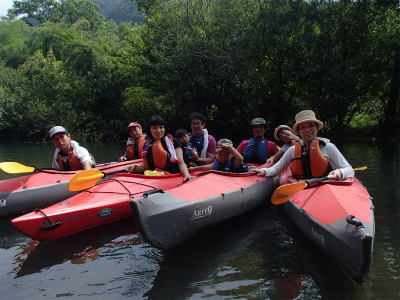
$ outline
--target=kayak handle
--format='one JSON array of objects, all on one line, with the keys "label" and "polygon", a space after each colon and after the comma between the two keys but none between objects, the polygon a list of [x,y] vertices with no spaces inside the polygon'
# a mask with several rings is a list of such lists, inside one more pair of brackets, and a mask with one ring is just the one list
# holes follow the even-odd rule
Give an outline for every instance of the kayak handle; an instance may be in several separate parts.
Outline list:
[{"label": "kayak handle", "polygon": [[362,228],[364,227],[362,223],[362,222],[356,220],[352,220],[356,217],[352,215],[348,215],[346,218],[346,220],[348,223],[353,225],[357,227],[358,228]]},{"label": "kayak handle", "polygon": [[163,193],[165,192],[161,189],[152,189],[154,190],[146,191],[143,195],[143,197],[147,198],[149,195],[157,193]]},{"label": "kayak handle", "polygon": [[36,209],[33,211],[41,213],[47,220],[49,224],[40,228],[44,231],[49,231],[53,230],[57,228],[61,225],[61,220],[59,219],[54,223],[52,223],[52,222],[48,216],[41,210],[40,209]]}]

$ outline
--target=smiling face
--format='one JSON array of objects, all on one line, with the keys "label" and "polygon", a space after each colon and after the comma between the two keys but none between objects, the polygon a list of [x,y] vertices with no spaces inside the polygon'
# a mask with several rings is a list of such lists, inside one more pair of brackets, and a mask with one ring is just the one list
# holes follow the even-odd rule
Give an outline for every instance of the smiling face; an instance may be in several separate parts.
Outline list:
[{"label": "smiling face", "polygon": [[317,125],[315,122],[309,121],[311,122],[304,122],[298,125],[299,134],[305,143],[310,144],[312,140],[313,140],[316,138],[317,134]]},{"label": "smiling face", "polygon": [[152,137],[156,140],[158,140],[164,137],[165,133],[165,129],[164,125],[152,125],[151,127],[150,125],[150,130]]},{"label": "smiling face", "polygon": [[265,134],[267,130],[267,128],[263,125],[253,125],[252,127],[252,131],[255,139],[258,140],[264,139]]},{"label": "smiling face", "polygon": [[291,141],[291,139],[289,135],[290,132],[286,129],[285,128],[281,128],[278,133],[278,135],[281,141],[284,141],[282,142],[287,143]]},{"label": "smiling face", "polygon": [[222,150],[217,152],[217,158],[220,163],[225,163],[230,160],[232,159],[233,155],[232,153],[224,151],[225,150]]},{"label": "smiling face", "polygon": [[129,127],[129,133],[133,140],[137,140],[138,139],[143,135],[142,130],[139,126],[131,126],[133,127]]},{"label": "smiling face", "polygon": [[65,154],[72,150],[70,143],[70,134],[61,133],[57,133],[53,138],[52,140],[56,148],[61,149],[59,150]]},{"label": "smiling face", "polygon": [[191,128],[193,132],[193,133],[196,138],[202,135],[203,135],[203,129],[205,125],[205,123],[201,123],[203,122],[198,118],[193,118],[191,122]]}]

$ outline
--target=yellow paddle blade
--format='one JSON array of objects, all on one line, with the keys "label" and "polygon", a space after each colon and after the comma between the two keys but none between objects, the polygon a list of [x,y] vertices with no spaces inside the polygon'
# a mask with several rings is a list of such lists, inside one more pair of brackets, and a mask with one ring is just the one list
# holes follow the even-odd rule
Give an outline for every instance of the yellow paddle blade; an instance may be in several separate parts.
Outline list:
[{"label": "yellow paddle blade", "polygon": [[96,184],[99,180],[105,176],[105,174],[97,169],[89,169],[91,170],[86,170],[80,171],[73,176],[69,182],[68,187],[69,191],[78,191],[86,189],[91,187]]},{"label": "yellow paddle blade", "polygon": [[0,163],[0,168],[5,172],[10,174],[25,173],[30,173],[35,171],[35,167],[29,167],[16,162],[2,162],[4,163]]},{"label": "yellow paddle blade", "polygon": [[157,171],[147,170],[145,170],[144,173],[144,175],[153,175],[158,176],[163,175],[163,174]]},{"label": "yellow paddle blade", "polygon": [[284,203],[288,201],[290,196],[308,187],[309,184],[306,182],[298,182],[296,183],[288,184],[278,187],[274,192],[271,198],[271,202],[274,204],[280,204]]},{"label": "yellow paddle blade", "polygon": [[363,167],[354,168],[355,171],[359,171],[367,169],[367,166],[363,166]]}]

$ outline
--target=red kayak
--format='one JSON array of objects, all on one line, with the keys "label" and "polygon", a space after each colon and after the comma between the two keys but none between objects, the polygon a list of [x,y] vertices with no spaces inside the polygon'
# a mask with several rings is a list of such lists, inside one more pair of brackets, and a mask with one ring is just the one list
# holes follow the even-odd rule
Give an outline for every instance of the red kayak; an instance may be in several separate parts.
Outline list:
[{"label": "red kayak", "polygon": [[[38,172],[28,175],[0,181],[0,218],[4,218],[19,215],[57,203],[78,193],[67,190],[69,181],[78,171],[60,171],[48,169],[43,169]],[[114,162],[108,163],[100,164],[95,168],[105,172],[110,172],[119,170],[123,171],[129,164],[141,162],[140,159],[135,161]]]},{"label": "red kayak", "polygon": [[[344,181],[325,181],[313,184],[307,188],[293,193],[284,205],[285,209],[294,223],[306,237],[332,257],[353,280],[358,283],[363,283],[368,276],[371,263],[375,230],[374,208],[371,198],[366,189],[357,178],[351,178]],[[282,173],[280,180],[280,186],[297,183],[289,169]]]},{"label": "red kayak", "polygon": [[50,240],[82,231],[107,223],[132,216],[132,212],[129,203],[131,199],[156,192],[160,192],[171,189],[183,184],[183,176],[180,174],[161,176],[154,176],[122,173],[118,173],[112,178],[105,181],[74,196],[52,206],[26,214],[12,220],[12,224],[22,233],[31,238],[39,241]]}]

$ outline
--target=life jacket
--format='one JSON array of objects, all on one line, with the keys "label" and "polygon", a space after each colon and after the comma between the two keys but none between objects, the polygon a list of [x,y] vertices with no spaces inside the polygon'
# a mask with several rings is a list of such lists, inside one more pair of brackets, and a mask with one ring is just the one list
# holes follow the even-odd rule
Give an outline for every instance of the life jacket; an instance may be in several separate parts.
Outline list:
[{"label": "life jacket", "polygon": [[325,146],[325,142],[318,140],[313,140],[310,146],[308,151],[306,151],[300,142],[295,142],[295,149],[293,158],[291,162],[290,166],[292,173],[296,178],[301,179],[308,179],[318,177],[322,177],[328,175],[334,168],[330,161],[327,157],[323,156],[320,150],[320,145]]},{"label": "life jacket", "polygon": [[197,139],[195,141],[194,136],[192,133],[189,138],[189,144],[193,145],[193,148],[196,148],[198,153],[202,153],[203,148],[204,144],[204,135],[203,135]]},{"label": "life jacket", "polygon": [[213,167],[212,169],[214,170],[226,172],[233,172],[233,164],[231,160],[230,160],[225,163],[221,163],[217,160],[216,160],[213,165]]},{"label": "life jacket", "polygon": [[[162,139],[153,142],[147,149],[147,155],[143,158],[147,160],[147,162],[151,170],[159,169],[167,171],[171,173],[175,173],[179,172],[179,168],[177,162],[171,162],[171,154],[167,150],[167,146],[163,144],[166,142]],[[171,141],[173,144],[173,139],[171,136]]]},{"label": "life jacket", "polygon": [[235,171],[234,169],[233,160],[234,159],[230,160],[225,163],[221,163],[217,160],[214,162],[213,167],[212,169],[214,170],[226,172],[230,172],[241,173],[248,172],[249,170],[249,168],[245,165],[242,162],[242,165],[238,168]]},{"label": "life jacket", "polygon": [[251,138],[249,143],[243,152],[244,164],[251,163],[251,162],[255,163],[262,164],[266,163],[266,161],[270,156],[270,154],[267,147],[267,140],[265,139],[261,140],[261,141],[256,143],[254,138]]},{"label": "life jacket", "polygon": [[144,135],[143,134],[140,138],[126,147],[126,151],[129,159],[139,159],[143,148],[144,142],[145,144],[146,136]]},{"label": "life jacket", "polygon": [[58,165],[60,170],[71,171],[79,170],[83,170],[83,166],[79,159],[76,157],[73,151],[69,151],[68,153],[68,157],[63,156],[60,154],[57,155],[57,159]]},{"label": "life jacket", "polygon": [[187,165],[191,162],[190,161],[189,158],[193,156],[191,152],[184,148],[188,146],[196,150],[197,153],[197,148],[193,146],[192,145],[190,142],[187,144],[180,143],[182,144],[183,157],[184,161]]}]

